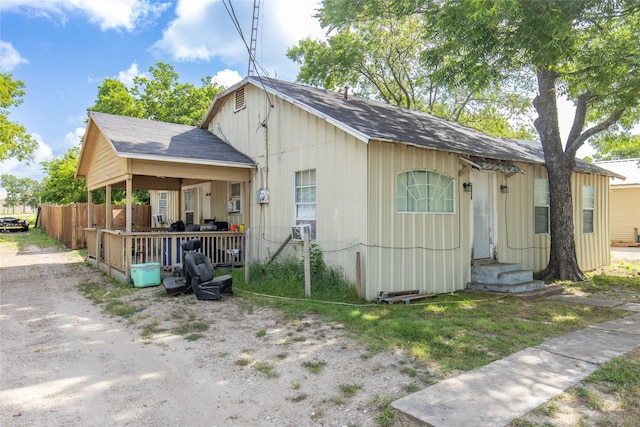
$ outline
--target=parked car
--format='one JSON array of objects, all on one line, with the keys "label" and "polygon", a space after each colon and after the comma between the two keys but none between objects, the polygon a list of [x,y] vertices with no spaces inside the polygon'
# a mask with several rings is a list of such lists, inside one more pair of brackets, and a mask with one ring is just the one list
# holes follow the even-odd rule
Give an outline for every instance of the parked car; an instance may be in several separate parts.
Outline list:
[{"label": "parked car", "polygon": [[28,231],[29,227],[29,223],[28,220],[21,220],[17,218],[13,217],[0,217],[0,232],[15,231]]}]

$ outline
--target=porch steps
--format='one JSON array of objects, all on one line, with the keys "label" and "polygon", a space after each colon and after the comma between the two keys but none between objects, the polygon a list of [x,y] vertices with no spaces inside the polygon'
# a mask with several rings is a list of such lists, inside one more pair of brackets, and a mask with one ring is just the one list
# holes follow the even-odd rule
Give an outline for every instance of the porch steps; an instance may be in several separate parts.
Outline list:
[{"label": "porch steps", "polygon": [[521,264],[492,262],[473,265],[471,271],[471,280],[467,285],[467,289],[473,290],[506,293],[516,293],[529,292],[543,289],[545,285],[544,281],[537,280],[533,280],[533,272],[528,270],[523,270]]}]

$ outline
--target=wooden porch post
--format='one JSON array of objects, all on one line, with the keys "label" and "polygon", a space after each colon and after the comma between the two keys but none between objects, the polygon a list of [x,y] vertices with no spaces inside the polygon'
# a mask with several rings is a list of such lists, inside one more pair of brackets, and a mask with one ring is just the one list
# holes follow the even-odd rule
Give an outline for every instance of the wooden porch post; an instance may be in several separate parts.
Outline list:
[{"label": "wooden porch post", "polygon": [[132,230],[132,176],[129,174],[126,179],[126,232],[131,232]]},{"label": "wooden porch post", "polygon": [[94,210],[92,200],[92,191],[88,191],[87,202],[87,227],[90,228],[94,228],[93,223],[94,225]]},{"label": "wooden porch post", "polygon": [[112,204],[111,193],[111,185],[107,185],[106,188],[105,211],[105,228],[109,230],[113,228],[112,213],[112,209],[111,202]]}]

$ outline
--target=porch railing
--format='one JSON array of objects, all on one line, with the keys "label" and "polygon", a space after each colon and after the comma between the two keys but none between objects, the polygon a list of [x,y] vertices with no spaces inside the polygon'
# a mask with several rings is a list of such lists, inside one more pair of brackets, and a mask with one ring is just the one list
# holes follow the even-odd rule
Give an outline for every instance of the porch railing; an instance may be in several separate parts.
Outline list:
[{"label": "porch railing", "polygon": [[183,256],[181,243],[187,240],[198,238],[201,242],[201,247],[199,251],[209,258],[214,266],[228,265],[235,266],[244,266],[245,248],[245,233],[235,232],[136,232],[128,233],[120,231],[90,228],[86,230],[88,257],[95,260],[98,266],[104,265],[111,276],[111,270],[115,269],[128,278],[132,264],[149,263],[159,263],[162,269],[173,271],[177,264],[181,263]]}]

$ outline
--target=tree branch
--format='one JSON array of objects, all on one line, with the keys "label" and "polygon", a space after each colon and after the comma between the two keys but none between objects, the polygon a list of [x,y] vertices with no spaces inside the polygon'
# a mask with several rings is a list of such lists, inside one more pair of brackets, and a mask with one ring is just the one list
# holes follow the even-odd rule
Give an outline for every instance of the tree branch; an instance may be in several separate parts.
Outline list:
[{"label": "tree branch", "polygon": [[573,141],[579,137],[584,127],[588,105],[596,96],[587,91],[578,97],[576,104],[576,110],[572,127],[568,136],[567,141],[567,145],[571,141]]},{"label": "tree branch", "polygon": [[620,109],[611,114],[609,117],[602,122],[590,128],[585,131],[578,137],[574,140],[567,144],[566,153],[574,156],[577,151],[584,143],[588,138],[600,132],[605,130],[612,125],[618,121],[626,109]]}]

